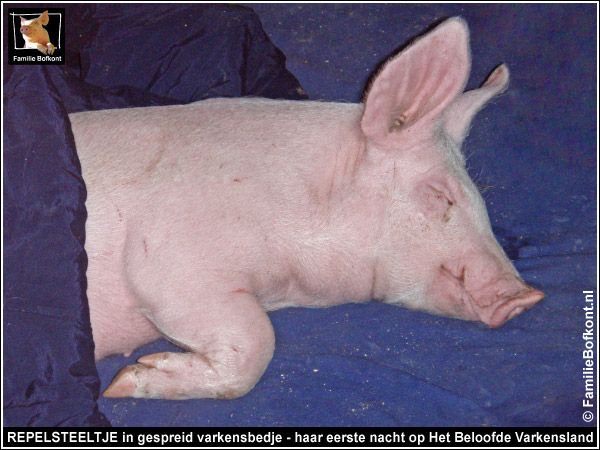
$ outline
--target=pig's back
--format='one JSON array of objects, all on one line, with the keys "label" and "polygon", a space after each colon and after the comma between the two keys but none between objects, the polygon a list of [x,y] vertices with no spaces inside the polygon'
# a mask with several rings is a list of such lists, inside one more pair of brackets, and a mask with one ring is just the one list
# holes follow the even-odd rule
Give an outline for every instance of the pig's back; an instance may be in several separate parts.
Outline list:
[{"label": "pig's back", "polygon": [[262,99],[213,99],[186,105],[121,109],[77,113],[70,115],[84,178],[92,184],[135,184],[145,181],[151,186],[158,178],[171,179],[175,182],[184,181],[186,173],[202,176],[195,183],[214,183],[220,174],[240,170],[263,178],[284,176],[286,170],[295,173],[300,168],[312,169],[307,162],[316,162],[328,158],[339,143],[341,133],[347,132],[339,124],[355,126],[360,114],[360,106],[355,104],[329,103],[301,101],[282,101]]},{"label": "pig's back", "polygon": [[100,195],[105,203],[110,197],[121,215],[147,215],[149,209],[178,204],[206,209],[210,205],[219,210],[226,204],[229,210],[248,208],[248,203],[265,206],[267,215],[272,214],[272,208],[290,209],[290,202],[297,203],[314,197],[315,183],[328,182],[329,172],[342,149],[342,141],[357,128],[360,112],[360,105],[314,102],[280,101],[261,99],[214,99],[181,106],[150,107],[78,113],[70,116],[83,175],[88,189],[88,209],[92,208]]}]

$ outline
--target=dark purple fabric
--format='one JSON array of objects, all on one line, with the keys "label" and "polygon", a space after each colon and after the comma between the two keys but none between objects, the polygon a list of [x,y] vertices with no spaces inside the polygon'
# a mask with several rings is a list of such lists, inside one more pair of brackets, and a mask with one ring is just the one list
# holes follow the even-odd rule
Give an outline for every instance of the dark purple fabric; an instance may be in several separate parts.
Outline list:
[{"label": "dark purple fabric", "polygon": [[107,425],[108,421],[97,409],[99,382],[93,358],[93,344],[85,292],[86,255],[84,251],[85,189],[66,110],[55,81],[63,76],[63,69],[56,66],[18,66],[5,77],[4,94],[4,320],[3,347],[4,369],[4,424],[25,426],[80,425]]},{"label": "dark purple fabric", "polygon": [[285,57],[268,39],[254,13],[246,8],[217,5],[66,5],[67,43],[67,64],[63,66],[4,66],[4,317],[3,349],[4,375],[4,426],[47,426],[110,425],[98,408],[99,380],[93,357],[93,344],[87,303],[85,273],[87,262],[84,245],[86,211],[84,205],[86,192],[67,113],[85,110],[184,103],[210,97],[247,95],[301,99],[306,97],[297,81],[285,68]]},{"label": "dark purple fabric", "polygon": [[[79,41],[81,77],[85,81],[104,88],[133,87],[184,103],[215,97],[257,96],[275,98],[301,99],[306,97],[294,76],[285,69],[285,57],[268,39],[256,14],[248,8],[226,5],[201,6],[197,5],[155,4],[151,6],[136,4],[100,4],[92,7],[95,12],[85,20],[75,23],[71,36]],[[83,41],[80,35],[89,38]],[[93,30],[90,38],[89,28]]]}]

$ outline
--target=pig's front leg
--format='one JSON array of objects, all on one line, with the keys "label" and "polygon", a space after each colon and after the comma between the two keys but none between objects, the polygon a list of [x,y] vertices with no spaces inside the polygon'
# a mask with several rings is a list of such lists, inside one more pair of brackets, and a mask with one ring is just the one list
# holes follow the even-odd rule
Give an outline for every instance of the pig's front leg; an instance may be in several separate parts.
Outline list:
[{"label": "pig's front leg", "polygon": [[25,46],[27,48],[36,49],[43,53],[43,54],[47,54],[48,50],[47,47],[39,43],[32,42],[28,42]]},{"label": "pig's front leg", "polygon": [[181,301],[174,305],[167,305],[151,313],[151,319],[166,338],[188,351],[183,353],[167,352],[146,355],[138,359],[138,364],[127,366],[118,373],[102,396],[109,397],[129,397],[179,399],[200,398],[234,398],[246,394],[258,381],[272,358],[275,340],[272,326],[268,317],[253,295],[239,287],[222,294],[206,293],[209,302],[202,301],[194,303]]},{"label": "pig's front leg", "polygon": [[47,50],[49,55],[53,55],[53,54],[55,50],[55,46],[49,42],[47,45]]}]

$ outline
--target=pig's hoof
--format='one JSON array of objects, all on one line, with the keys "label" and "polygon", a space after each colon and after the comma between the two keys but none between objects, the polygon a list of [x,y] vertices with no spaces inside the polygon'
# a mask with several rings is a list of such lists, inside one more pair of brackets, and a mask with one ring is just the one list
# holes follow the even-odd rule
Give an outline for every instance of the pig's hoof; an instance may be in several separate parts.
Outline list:
[{"label": "pig's hoof", "polygon": [[144,370],[146,368],[141,364],[136,364],[134,365],[130,365],[125,367],[119,371],[111,383],[103,393],[103,397],[112,398],[134,397],[139,383],[139,374],[140,370]]},{"label": "pig's hoof", "polygon": [[55,46],[51,45],[53,44],[48,44],[48,53],[49,55],[53,55],[53,54],[55,50]]}]

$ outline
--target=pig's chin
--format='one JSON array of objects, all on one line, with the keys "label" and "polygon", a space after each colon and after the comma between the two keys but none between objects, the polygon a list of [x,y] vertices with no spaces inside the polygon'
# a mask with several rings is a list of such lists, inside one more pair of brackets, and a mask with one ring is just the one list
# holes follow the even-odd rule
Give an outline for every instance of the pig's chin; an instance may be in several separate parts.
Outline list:
[{"label": "pig's chin", "polygon": [[442,266],[440,270],[440,275],[434,287],[430,290],[429,294],[433,301],[435,311],[439,314],[467,320],[480,321],[491,327],[498,327],[543,299],[545,294],[538,290],[532,288],[524,283],[517,277],[513,279],[500,278],[484,284],[477,289],[470,288],[465,283],[464,271],[461,275],[454,274]]}]

